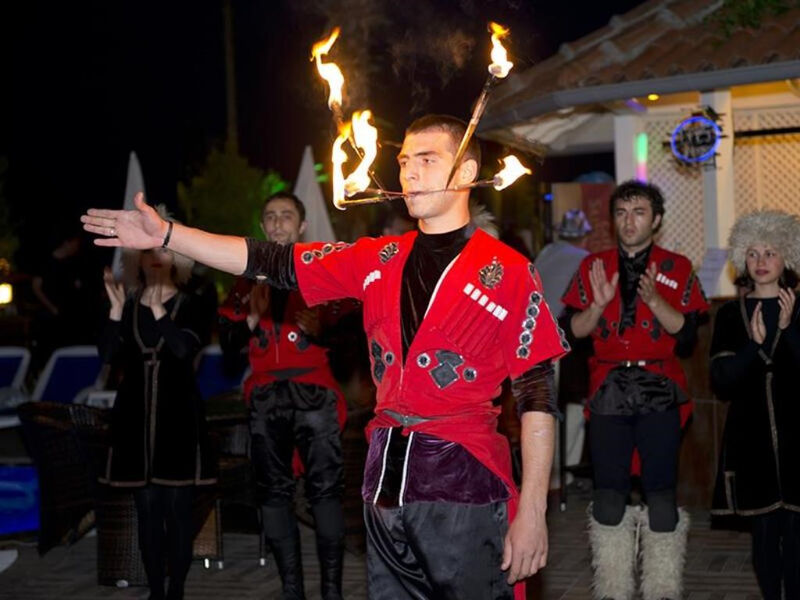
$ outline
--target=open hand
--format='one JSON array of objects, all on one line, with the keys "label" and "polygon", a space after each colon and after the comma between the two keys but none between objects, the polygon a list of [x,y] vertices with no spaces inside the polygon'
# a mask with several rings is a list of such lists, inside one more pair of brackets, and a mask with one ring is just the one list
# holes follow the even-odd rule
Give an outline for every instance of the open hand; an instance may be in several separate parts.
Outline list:
[{"label": "open hand", "polygon": [[790,325],[793,313],[796,297],[793,291],[780,287],[778,301],[779,301],[780,309],[778,321],[778,326],[782,331]]},{"label": "open hand", "polygon": [[754,310],[750,322],[750,326],[753,340],[760,345],[764,343],[766,336],[766,329],[763,317],[762,308],[762,304],[759,300]]},{"label": "open hand", "polygon": [[619,272],[615,273],[610,281],[607,278],[604,265],[601,259],[596,259],[592,264],[589,273],[590,281],[593,297],[594,304],[600,309],[604,309],[613,298],[616,292],[616,289],[619,278]]},{"label": "open hand", "polygon": [[504,542],[503,562],[501,566],[501,570],[508,570],[507,580],[510,585],[533,575],[538,571],[546,566],[548,551],[548,535],[544,512],[531,514],[518,512],[510,526]]},{"label": "open hand", "polygon": [[640,277],[638,283],[638,293],[642,300],[647,306],[652,308],[652,306],[658,303],[661,297],[656,288],[656,284],[657,268],[655,262],[652,262]]},{"label": "open hand", "polygon": [[112,270],[108,267],[104,267],[103,280],[105,289],[111,305],[110,315],[113,320],[119,320],[121,315],[125,299],[124,289],[122,283],[115,280]]},{"label": "open hand", "polygon": [[81,221],[86,231],[106,237],[93,240],[95,244],[99,246],[116,247],[120,246],[135,249],[148,249],[160,247],[164,240],[168,226],[167,222],[160,217],[153,207],[146,204],[143,194],[139,192],[134,198],[135,210],[129,210],[89,209],[85,215],[81,216]]},{"label": "open hand", "polygon": [[299,310],[295,315],[295,319],[298,326],[304,333],[310,336],[315,337],[319,335],[321,327],[319,311],[313,309]]},{"label": "open hand", "polygon": [[250,315],[261,317],[266,313],[269,308],[270,298],[270,289],[268,285],[261,283],[254,284],[249,293]]},{"label": "open hand", "polygon": [[146,287],[142,294],[142,302],[147,306],[149,306],[156,320],[160,319],[166,312],[164,305],[165,287],[162,283],[157,283]]}]

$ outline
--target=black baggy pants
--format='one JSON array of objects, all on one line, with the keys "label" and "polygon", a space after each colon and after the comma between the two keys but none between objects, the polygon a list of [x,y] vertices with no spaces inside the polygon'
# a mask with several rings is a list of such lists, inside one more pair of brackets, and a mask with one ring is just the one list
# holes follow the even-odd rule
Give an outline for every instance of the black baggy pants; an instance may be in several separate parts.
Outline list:
[{"label": "black baggy pants", "polygon": [[506,582],[507,573],[501,571],[504,539],[508,528],[507,502],[480,505],[440,502],[415,502],[404,506],[387,508],[365,503],[364,510],[367,540],[368,595],[371,600],[498,600],[512,600],[514,588]]}]

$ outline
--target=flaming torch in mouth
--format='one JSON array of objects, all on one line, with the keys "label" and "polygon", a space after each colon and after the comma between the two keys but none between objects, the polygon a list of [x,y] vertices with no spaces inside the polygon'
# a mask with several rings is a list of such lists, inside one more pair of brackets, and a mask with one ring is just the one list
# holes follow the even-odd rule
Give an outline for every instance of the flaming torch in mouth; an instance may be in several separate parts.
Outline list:
[{"label": "flaming torch in mouth", "polygon": [[352,120],[353,136],[356,147],[363,153],[359,166],[347,178],[344,184],[345,192],[349,197],[364,190],[370,185],[370,168],[377,155],[377,140],[378,134],[377,130],[369,121],[372,116],[371,111],[366,110],[362,112],[354,112]]},{"label": "flaming torch in mouth", "polygon": [[459,145],[448,180],[448,185],[461,161],[471,138],[474,133],[487,105],[490,91],[497,80],[505,78],[513,67],[513,63],[507,60],[507,53],[500,40],[504,38],[509,34],[509,30],[494,22],[490,22],[489,27],[492,33],[491,40],[493,48],[491,52],[492,63],[487,67],[490,74],[485,83],[476,104],[464,135]]},{"label": "flaming torch in mouth", "polygon": [[[380,188],[368,188],[371,179],[380,185],[370,167],[377,155],[377,129],[368,121],[373,117],[370,110],[355,112],[352,119],[353,136],[349,139],[353,140],[359,154],[362,158],[357,168],[344,180],[342,190],[346,198],[339,196],[338,202],[334,198],[334,205],[342,210],[351,205],[372,204],[399,197],[396,193],[386,191]],[[351,196],[368,190],[379,195],[365,198],[352,198]]]},{"label": "flaming torch in mouth", "polygon": [[[385,192],[381,187],[375,175],[370,168],[377,155],[377,146],[378,130],[368,121],[373,117],[370,110],[354,112],[351,122],[342,125],[339,135],[334,142],[332,150],[333,181],[333,203],[336,208],[343,210],[352,205],[377,203],[394,198],[394,194]],[[360,163],[350,175],[345,178],[342,167],[348,158],[343,146],[348,140],[360,158]],[[372,179],[379,187],[374,191],[379,195],[367,198],[351,198],[351,196],[365,191],[369,186]]]},{"label": "flaming torch in mouth", "polygon": [[[377,154],[377,130],[367,122],[371,117],[371,111],[355,113],[352,120],[352,126],[344,123],[342,106],[344,77],[339,67],[333,62],[322,63],[322,57],[328,54],[339,36],[340,28],[336,27],[328,37],[315,43],[312,47],[311,60],[315,61],[319,75],[328,83],[329,89],[328,105],[332,112],[339,134],[333,145],[332,158],[334,189],[334,205],[343,211],[348,204],[356,204],[371,203],[345,198],[345,194],[349,196],[362,191],[369,186],[369,181],[371,177],[380,190],[384,187],[370,168]],[[358,168],[345,180],[342,171],[342,165],[348,158],[342,146],[347,140],[361,161]],[[382,197],[371,202],[381,201],[387,198]],[[336,185],[337,179],[341,185]]]},{"label": "flaming torch in mouth", "polygon": [[[331,88],[327,104],[333,111],[339,133],[332,146],[333,190],[333,203],[336,208],[342,210],[351,205],[370,204],[407,196],[407,193],[386,191],[370,168],[377,155],[378,131],[370,122],[373,114],[368,110],[354,113],[351,123],[344,123],[342,113],[342,90],[344,78],[338,66],[333,63],[322,63],[322,56],[327,54],[339,36],[340,30],[337,26],[329,37],[314,44],[312,48],[312,60],[316,60],[318,72]],[[490,92],[497,80],[505,78],[513,67],[501,42],[508,34],[509,30],[491,21],[490,26],[492,44],[491,57],[492,61],[488,68],[489,76],[477,101],[467,128],[458,148],[445,189],[414,193],[418,195],[483,187],[494,187],[497,191],[508,187],[522,175],[532,173],[512,155],[502,159],[505,167],[491,179],[476,181],[466,185],[450,187],[453,176],[485,110]],[[348,176],[344,177],[343,166],[348,157],[343,145],[348,141],[360,159],[358,167]],[[368,197],[352,197],[364,192],[376,195]],[[371,178],[375,182],[376,188],[369,187]]]},{"label": "flaming torch in mouth", "polygon": [[[493,187],[497,191],[503,190],[511,185],[524,174],[531,175],[532,171],[520,163],[519,159],[513,155],[509,155],[501,159],[504,167],[499,171],[490,179],[478,180],[468,184],[435,190],[431,190],[409,193],[385,191],[372,188],[368,188],[359,191],[371,193],[379,193],[389,197],[404,197],[415,196],[477,188]],[[376,202],[378,197],[361,199],[358,203]]]},{"label": "flaming torch in mouth", "polygon": [[519,159],[515,155],[510,155],[501,159],[503,163],[504,167],[494,176],[492,185],[498,191],[502,190],[514,183],[520,177],[524,174],[531,175],[532,171],[520,163]]},{"label": "flaming torch in mouth", "polygon": [[513,63],[507,60],[507,53],[500,40],[504,39],[509,34],[510,30],[494,22],[490,22],[489,27],[492,33],[491,40],[493,48],[490,54],[492,61],[488,68],[490,75],[500,79],[505,78],[513,67]]}]

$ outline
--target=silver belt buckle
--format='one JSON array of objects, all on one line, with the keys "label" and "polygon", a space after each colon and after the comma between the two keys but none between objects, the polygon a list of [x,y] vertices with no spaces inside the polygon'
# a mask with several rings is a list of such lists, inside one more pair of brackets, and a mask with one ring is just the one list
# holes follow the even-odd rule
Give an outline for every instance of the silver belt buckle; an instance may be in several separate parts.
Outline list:
[{"label": "silver belt buckle", "polygon": [[405,428],[412,426],[431,420],[429,418],[403,414],[397,412],[393,410],[384,411],[397,421]]},{"label": "silver belt buckle", "polygon": [[622,361],[622,365],[627,368],[636,367],[641,367],[646,365],[646,361],[642,360],[624,360],[626,361]]},{"label": "silver belt buckle", "polygon": [[623,360],[621,365],[627,369],[629,369],[632,367],[642,367],[647,363],[642,360]]}]

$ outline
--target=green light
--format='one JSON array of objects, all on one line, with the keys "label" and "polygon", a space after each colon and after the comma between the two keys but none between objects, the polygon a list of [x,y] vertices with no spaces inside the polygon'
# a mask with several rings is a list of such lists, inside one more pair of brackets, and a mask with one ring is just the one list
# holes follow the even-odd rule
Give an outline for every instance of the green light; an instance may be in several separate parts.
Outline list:
[{"label": "green light", "polygon": [[636,157],[637,163],[646,163],[648,158],[648,138],[647,133],[642,132],[637,135],[636,142]]},{"label": "green light", "polygon": [[636,137],[636,178],[643,182],[647,181],[647,169],[648,147],[648,137],[645,132],[641,132]]}]

